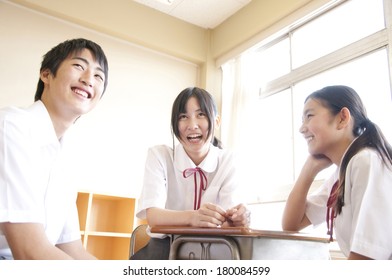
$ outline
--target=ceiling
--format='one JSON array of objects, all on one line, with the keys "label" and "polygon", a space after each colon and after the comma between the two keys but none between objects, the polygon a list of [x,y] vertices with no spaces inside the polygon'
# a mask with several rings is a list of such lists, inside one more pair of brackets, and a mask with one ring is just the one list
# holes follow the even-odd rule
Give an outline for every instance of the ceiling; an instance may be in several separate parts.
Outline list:
[{"label": "ceiling", "polygon": [[174,17],[206,29],[213,29],[239,10],[251,2],[253,0],[132,0],[134,1]]}]

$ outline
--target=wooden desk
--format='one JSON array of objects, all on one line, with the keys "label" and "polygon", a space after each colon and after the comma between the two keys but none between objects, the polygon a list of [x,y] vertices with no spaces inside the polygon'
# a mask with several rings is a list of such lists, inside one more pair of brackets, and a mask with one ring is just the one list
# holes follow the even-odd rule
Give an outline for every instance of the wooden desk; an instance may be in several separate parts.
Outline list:
[{"label": "wooden desk", "polygon": [[259,260],[266,259],[270,260],[309,259],[329,259],[329,241],[328,237],[312,236],[304,233],[281,231],[276,231],[260,230],[242,227],[205,228],[168,226],[152,227],[151,233],[162,233],[172,236],[172,241],[170,255],[170,259],[228,259]]}]

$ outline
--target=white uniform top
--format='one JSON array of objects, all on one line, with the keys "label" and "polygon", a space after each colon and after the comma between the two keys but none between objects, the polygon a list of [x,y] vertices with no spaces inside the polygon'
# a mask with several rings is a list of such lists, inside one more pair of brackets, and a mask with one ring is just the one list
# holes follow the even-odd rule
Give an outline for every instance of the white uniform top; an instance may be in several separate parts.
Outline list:
[{"label": "white uniform top", "polygon": [[[392,170],[386,167],[377,153],[370,148],[366,148],[353,156],[348,165],[345,177],[345,186],[344,205],[341,213],[335,218],[334,228],[336,239],[343,253],[347,256],[351,251],[375,259],[392,259]],[[309,220],[315,225],[326,221],[326,204],[332,187],[338,176],[338,170],[334,175],[321,186],[320,192],[309,196],[307,203],[306,214]]]},{"label": "white uniform top", "polygon": [[[0,110],[0,222],[23,223],[40,223],[44,226],[46,235],[52,244],[64,243],[80,239],[80,234],[76,204],[76,192],[71,185],[65,185],[65,176],[69,176],[66,171],[61,154],[63,143],[57,139],[52,122],[44,105],[41,101],[37,101],[27,109],[5,108]],[[3,233],[0,230],[0,257],[13,258],[10,249]]]},{"label": "white uniform top", "polygon": [[[189,210],[194,209],[194,179],[193,175],[186,178],[183,175],[183,171],[188,168],[195,168],[195,165],[186,153],[182,145],[178,144],[175,149],[173,160],[173,149],[164,145],[155,146],[149,149],[145,168],[144,181],[141,195],[138,204],[137,218],[146,219],[146,209],[153,207],[174,210]],[[219,149],[211,144],[208,155],[198,167],[202,169],[207,178],[207,189],[203,192],[201,200],[201,205],[208,202],[219,205],[225,209],[232,207],[238,204],[238,197],[234,193],[238,186],[238,182],[234,165],[232,154],[225,150]],[[198,182],[199,184],[199,177],[197,174]]]}]

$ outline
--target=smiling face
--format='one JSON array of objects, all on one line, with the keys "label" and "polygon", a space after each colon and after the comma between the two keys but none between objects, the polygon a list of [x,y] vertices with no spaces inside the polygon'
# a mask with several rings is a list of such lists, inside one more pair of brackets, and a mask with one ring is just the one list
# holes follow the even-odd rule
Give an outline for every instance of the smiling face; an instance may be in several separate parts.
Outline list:
[{"label": "smiling face", "polygon": [[196,97],[190,97],[187,102],[185,108],[187,112],[179,114],[178,124],[179,136],[179,140],[183,146],[186,152],[196,165],[200,164],[207,154],[209,149],[212,135],[208,136],[209,129],[209,122],[206,113],[201,110],[200,105]]},{"label": "smiling face", "polygon": [[82,51],[72,54],[60,64],[56,74],[51,73],[48,69],[41,72],[41,79],[45,85],[41,100],[45,105],[52,119],[73,122],[80,116],[90,111],[96,106],[102,95],[104,88],[105,76],[101,67],[89,50],[83,49]]},{"label": "smiling face", "polygon": [[339,113],[337,116],[333,116],[329,109],[325,107],[322,103],[314,99],[308,99],[304,105],[303,116],[303,123],[300,129],[308,144],[309,153],[313,155],[324,155],[330,158],[336,146],[339,142],[340,137],[339,130]]}]

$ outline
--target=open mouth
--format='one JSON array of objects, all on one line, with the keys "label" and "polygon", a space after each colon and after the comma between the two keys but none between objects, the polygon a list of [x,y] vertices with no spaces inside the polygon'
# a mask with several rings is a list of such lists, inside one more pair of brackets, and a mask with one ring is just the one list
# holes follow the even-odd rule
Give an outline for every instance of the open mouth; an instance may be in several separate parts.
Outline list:
[{"label": "open mouth", "polygon": [[187,136],[187,140],[192,141],[190,142],[200,141],[202,139],[202,135],[200,134],[191,134],[193,135],[189,135]]},{"label": "open mouth", "polygon": [[309,137],[305,137],[305,139],[308,143],[312,141],[314,138],[313,136],[307,136]]},{"label": "open mouth", "polygon": [[83,97],[84,98],[89,99],[91,98],[91,94],[90,93],[85,91],[78,88],[72,88],[73,92],[74,92],[78,95]]}]

